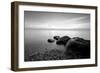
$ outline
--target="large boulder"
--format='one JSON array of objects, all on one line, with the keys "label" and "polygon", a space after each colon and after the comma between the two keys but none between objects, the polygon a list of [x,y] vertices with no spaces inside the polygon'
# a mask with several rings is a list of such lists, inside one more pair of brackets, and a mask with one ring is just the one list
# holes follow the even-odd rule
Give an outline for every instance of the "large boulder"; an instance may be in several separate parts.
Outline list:
[{"label": "large boulder", "polygon": [[90,58],[90,41],[89,40],[85,40],[81,38],[77,37],[75,37],[71,39],[66,43],[65,47],[66,49],[66,53],[65,51],[66,55],[70,55],[68,54],[73,55],[73,58]]},{"label": "large boulder", "polygon": [[57,46],[58,45],[64,45],[64,47],[70,38],[69,36],[64,36],[60,38],[56,41]]}]

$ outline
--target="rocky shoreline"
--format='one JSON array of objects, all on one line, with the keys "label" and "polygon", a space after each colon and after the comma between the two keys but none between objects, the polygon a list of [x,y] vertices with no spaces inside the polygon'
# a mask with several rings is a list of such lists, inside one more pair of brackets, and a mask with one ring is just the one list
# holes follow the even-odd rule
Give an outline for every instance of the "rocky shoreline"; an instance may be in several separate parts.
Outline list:
[{"label": "rocky shoreline", "polygon": [[37,52],[39,53],[34,53],[29,57],[29,61],[36,61],[51,60],[58,60],[73,59],[83,59],[90,58],[90,40],[86,40],[82,38],[78,37],[75,37],[71,38],[68,36],[61,36],[63,37],[58,36],[54,36],[53,39],[48,39],[47,41],[48,43],[52,43],[56,42],[56,45],[63,45],[65,47],[65,51],[63,54],[60,50],[54,49],[47,51],[49,50],[47,50],[43,53]]}]

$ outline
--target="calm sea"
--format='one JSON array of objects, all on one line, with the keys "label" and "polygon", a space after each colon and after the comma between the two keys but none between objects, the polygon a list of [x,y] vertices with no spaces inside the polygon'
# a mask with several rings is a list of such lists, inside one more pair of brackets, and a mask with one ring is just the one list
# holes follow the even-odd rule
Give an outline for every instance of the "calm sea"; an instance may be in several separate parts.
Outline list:
[{"label": "calm sea", "polygon": [[55,36],[62,36],[60,37],[64,36],[68,36],[72,38],[73,37],[80,37],[85,39],[90,40],[90,30],[80,30],[82,29],[77,30],[79,29],[75,30],[70,29],[72,30],[68,29],[64,30],[46,30],[48,29],[44,30],[38,30],[34,29],[36,30],[32,29],[25,29],[24,36],[24,42],[25,54],[25,58],[26,58],[31,55],[32,55],[32,53],[38,52],[42,52],[46,50],[54,49],[65,50],[63,46],[56,45],[54,41],[54,43],[48,43],[48,41],[46,40],[51,39]]}]

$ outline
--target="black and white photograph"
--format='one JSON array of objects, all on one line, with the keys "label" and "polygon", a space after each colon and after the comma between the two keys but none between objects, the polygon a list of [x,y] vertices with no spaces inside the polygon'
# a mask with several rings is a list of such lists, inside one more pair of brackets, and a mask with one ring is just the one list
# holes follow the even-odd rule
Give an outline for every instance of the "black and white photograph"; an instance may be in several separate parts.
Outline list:
[{"label": "black and white photograph", "polygon": [[60,60],[77,59],[83,59],[90,58],[90,39],[90,14],[78,13],[72,13],[54,12],[49,12],[31,11],[24,11],[24,23],[25,21],[24,28],[24,49],[25,49],[24,53],[25,61],[38,61],[55,60]]},{"label": "black and white photograph", "polygon": [[12,70],[17,71],[36,70],[52,69],[67,68],[86,67],[98,66],[97,65],[97,7],[95,6],[72,5],[66,4],[54,4],[46,3],[18,2],[13,2],[11,6],[11,10],[12,14],[11,15],[11,37],[12,35],[11,42],[11,66]]}]

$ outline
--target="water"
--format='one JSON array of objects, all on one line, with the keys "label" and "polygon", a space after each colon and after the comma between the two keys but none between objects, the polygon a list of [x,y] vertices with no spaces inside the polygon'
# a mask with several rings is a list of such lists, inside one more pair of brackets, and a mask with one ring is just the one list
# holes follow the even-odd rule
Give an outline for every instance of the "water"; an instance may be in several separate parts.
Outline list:
[{"label": "water", "polygon": [[68,30],[70,29],[66,30],[68,29],[64,30],[46,30],[48,29],[44,30],[39,30],[29,29],[25,29],[25,31],[24,36],[25,34],[24,38],[25,42],[24,41],[25,53],[25,58],[26,58],[31,55],[33,54],[31,53],[40,52],[44,52],[45,50],[56,49],[63,50],[64,51],[65,50],[63,46],[56,45],[56,43],[48,43],[47,40],[50,39],[51,39],[55,36],[62,36],[60,37],[65,36],[66,36],[66,35],[72,38],[73,37],[80,37],[85,39],[90,40],[90,31],[88,30]]}]

